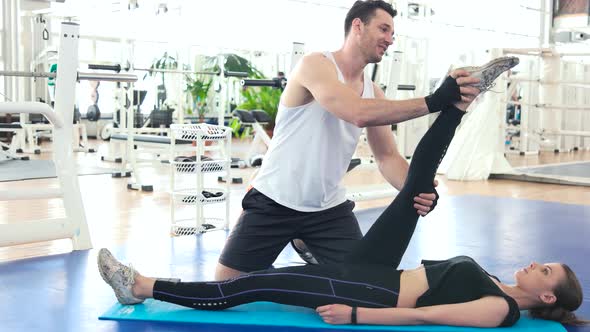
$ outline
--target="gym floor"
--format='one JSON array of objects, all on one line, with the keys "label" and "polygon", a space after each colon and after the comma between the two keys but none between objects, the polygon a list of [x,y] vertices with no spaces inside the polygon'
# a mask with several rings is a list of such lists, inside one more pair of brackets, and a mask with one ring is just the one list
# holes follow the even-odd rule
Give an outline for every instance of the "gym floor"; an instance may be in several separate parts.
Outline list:
[{"label": "gym floor", "polygon": [[[70,240],[62,240],[0,248],[0,330],[13,331],[137,331],[194,330],[195,326],[174,324],[100,321],[96,318],[116,302],[114,295],[98,275],[95,262],[97,248],[108,247],[125,262],[132,262],[143,274],[164,277],[180,277],[184,280],[204,280],[213,278],[215,264],[227,233],[223,231],[210,232],[201,236],[169,237],[169,187],[168,172],[165,167],[144,170],[144,177],[152,180],[155,192],[147,193],[126,190],[127,179],[116,179],[106,175],[79,176],[82,194],[94,249],[86,251],[71,252]],[[590,252],[587,240],[590,236],[590,188],[540,184],[498,180],[467,182],[449,181],[439,176],[441,199],[436,210],[420,222],[419,231],[402,265],[413,266],[420,257],[430,258],[434,255],[449,256],[463,254],[474,256],[482,265],[505,281],[509,281],[512,272],[533,260],[560,260],[572,265],[582,281],[586,299],[578,313],[590,320],[590,269],[585,262]],[[0,203],[1,223],[15,222],[63,216],[63,205],[60,199]],[[512,166],[528,166],[551,163],[590,160],[590,151],[579,151],[572,153],[543,153],[538,156],[508,156]],[[232,185],[230,222],[234,223],[240,212],[240,201],[252,173],[252,169],[242,169],[232,175],[244,178],[244,185]],[[368,228],[381,207],[388,205],[390,198],[358,203],[356,209],[363,228]],[[99,141],[90,141],[99,150],[98,154],[75,153],[79,163],[113,168],[113,164],[99,162],[99,155],[106,153],[109,144]],[[57,186],[55,178],[0,183],[0,189],[51,187]],[[355,170],[344,179],[347,186],[380,182],[380,176],[366,171]],[[275,266],[298,264],[302,261],[290,250],[285,250]],[[206,330],[257,330],[256,327],[200,326]],[[247,150],[247,141],[237,141],[231,146],[238,154]],[[571,331],[590,331],[589,327],[577,328],[567,327]],[[44,153],[34,158],[51,159],[51,153]]]}]

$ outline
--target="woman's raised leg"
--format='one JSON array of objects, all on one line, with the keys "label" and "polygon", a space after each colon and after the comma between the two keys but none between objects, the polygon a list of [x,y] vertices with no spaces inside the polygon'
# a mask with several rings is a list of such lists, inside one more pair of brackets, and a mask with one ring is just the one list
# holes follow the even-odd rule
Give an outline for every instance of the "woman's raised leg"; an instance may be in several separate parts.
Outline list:
[{"label": "woman's raised leg", "polygon": [[414,232],[419,215],[414,207],[414,197],[420,193],[426,193],[435,192],[433,183],[436,171],[454,135],[456,129],[465,113],[456,107],[451,107],[442,111],[434,123],[428,130],[419,143],[414,153],[403,188],[393,201],[380,216],[365,235],[355,246],[350,254],[346,257],[345,262],[349,263],[390,265],[397,268]]}]

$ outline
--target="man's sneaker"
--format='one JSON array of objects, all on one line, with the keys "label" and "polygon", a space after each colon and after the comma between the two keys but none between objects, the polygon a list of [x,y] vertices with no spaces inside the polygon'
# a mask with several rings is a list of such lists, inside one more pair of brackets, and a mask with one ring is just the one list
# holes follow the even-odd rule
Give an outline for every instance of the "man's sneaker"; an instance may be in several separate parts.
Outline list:
[{"label": "man's sneaker", "polygon": [[479,67],[474,66],[458,68],[470,72],[472,77],[480,78],[481,82],[471,85],[477,88],[482,92],[487,91],[494,86],[493,82],[504,72],[510,69],[519,64],[519,58],[515,57],[501,57],[492,60],[484,65]]},{"label": "man's sneaker", "polygon": [[104,281],[112,287],[119,302],[126,305],[131,304],[137,304],[142,302],[145,300],[134,297],[132,291],[133,284],[135,283],[135,275],[137,272],[133,268],[124,265],[115,259],[109,250],[102,248],[98,254],[97,261],[100,274]]},{"label": "man's sneaker", "polygon": [[309,250],[303,241],[299,239],[292,239],[291,242],[292,247],[301,258],[303,260],[308,264],[317,265],[319,264],[317,260],[313,257],[313,255]]}]

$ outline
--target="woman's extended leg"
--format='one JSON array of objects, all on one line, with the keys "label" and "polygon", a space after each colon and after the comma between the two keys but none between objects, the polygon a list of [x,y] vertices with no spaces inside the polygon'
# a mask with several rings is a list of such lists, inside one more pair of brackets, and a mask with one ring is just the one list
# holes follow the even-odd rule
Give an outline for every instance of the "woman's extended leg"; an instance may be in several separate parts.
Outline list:
[{"label": "woman's extended leg", "polygon": [[119,301],[124,304],[132,304],[141,303],[146,298],[152,297],[156,299],[202,310],[219,310],[247,303],[263,301],[314,308],[333,303],[376,308],[389,307],[396,307],[399,288],[400,272],[393,267],[376,265],[368,266],[351,264],[347,265],[337,264],[313,265],[290,267],[254,272],[225,281],[217,282],[169,282],[141,276],[133,269],[118,262],[107,249],[100,249],[98,257],[98,266],[102,277],[113,289]]},{"label": "woman's extended leg", "polygon": [[225,281],[217,282],[172,282],[156,281],[153,287],[153,295],[154,299],[203,310],[220,310],[243,304],[262,301],[313,308],[330,304],[339,304],[375,308],[396,307],[399,289],[399,278],[400,274],[395,268],[386,266],[373,266],[324,264],[290,267],[254,272]]},{"label": "woman's extended leg", "polygon": [[420,193],[434,192],[433,182],[436,171],[454,135],[456,129],[465,113],[454,106],[442,111],[434,123],[422,138],[414,153],[403,188],[394,200],[375,222],[363,238],[359,241],[344,261],[348,263],[375,264],[389,265],[397,268],[408,245],[415,229],[419,215],[414,207],[413,198]]}]

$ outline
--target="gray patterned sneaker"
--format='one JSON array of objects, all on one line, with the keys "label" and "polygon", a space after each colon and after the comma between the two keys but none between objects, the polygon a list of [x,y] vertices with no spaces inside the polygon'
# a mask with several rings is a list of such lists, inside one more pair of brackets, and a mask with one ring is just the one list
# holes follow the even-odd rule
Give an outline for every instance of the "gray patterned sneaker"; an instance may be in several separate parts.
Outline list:
[{"label": "gray patterned sneaker", "polygon": [[140,299],[133,296],[132,289],[133,285],[135,282],[135,275],[137,272],[131,267],[125,266],[114,258],[110,251],[104,248],[99,250],[97,261],[100,274],[104,281],[112,287],[119,302],[126,305],[142,303],[145,299]]},{"label": "gray patterned sneaker", "polygon": [[302,240],[298,239],[293,239],[292,241],[291,239],[291,244],[296,253],[300,256],[300,258],[306,262],[306,263],[314,265],[318,265],[319,263]]},{"label": "gray patterned sneaker", "polygon": [[472,77],[480,78],[481,82],[471,85],[477,88],[482,92],[488,91],[490,89],[494,86],[494,81],[504,72],[510,69],[519,64],[519,58],[515,57],[501,57],[492,60],[484,65],[478,67],[474,66],[458,68],[470,72]]}]

